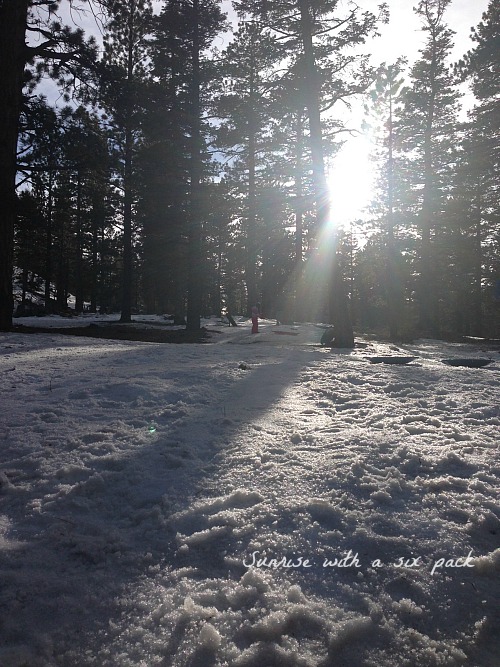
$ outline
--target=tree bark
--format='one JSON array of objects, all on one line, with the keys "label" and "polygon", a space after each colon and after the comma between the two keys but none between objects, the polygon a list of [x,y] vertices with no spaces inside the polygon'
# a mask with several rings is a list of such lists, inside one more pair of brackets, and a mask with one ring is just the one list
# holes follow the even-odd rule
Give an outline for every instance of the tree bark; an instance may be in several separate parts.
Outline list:
[{"label": "tree bark", "polygon": [[12,289],[14,235],[14,228],[16,213],[16,159],[19,118],[22,100],[23,76],[26,59],[26,49],[25,40],[28,6],[28,0],[3,0],[0,4],[0,69],[2,77],[3,102],[0,106],[0,191],[1,212],[0,217],[0,331],[7,331],[11,329],[14,303]]}]

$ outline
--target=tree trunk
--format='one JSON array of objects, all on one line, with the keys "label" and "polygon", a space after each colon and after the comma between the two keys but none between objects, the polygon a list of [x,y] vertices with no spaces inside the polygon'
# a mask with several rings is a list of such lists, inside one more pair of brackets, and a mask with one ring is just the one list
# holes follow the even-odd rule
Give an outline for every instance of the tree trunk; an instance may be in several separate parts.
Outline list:
[{"label": "tree trunk", "polygon": [[474,252],[474,285],[473,292],[474,304],[473,308],[474,314],[474,322],[472,332],[474,336],[483,336],[484,332],[482,293],[483,263],[482,226],[482,199],[479,185],[475,203],[474,211],[476,219],[475,221]]},{"label": "tree trunk", "polygon": [[324,235],[325,243],[331,256],[330,269],[331,273],[329,285],[329,311],[330,321],[335,327],[335,347],[354,347],[354,337],[348,308],[346,291],[339,264],[337,253],[337,240],[333,232],[326,231],[331,229],[330,210],[330,200],[325,171],[320,109],[320,87],[313,46],[311,19],[307,0],[298,0],[301,17],[301,28],[304,53],[305,75],[303,79],[306,90],[306,101],[309,121],[310,139],[318,225],[317,233]]},{"label": "tree trunk", "polygon": [[299,273],[302,262],[303,246],[303,213],[304,209],[303,198],[303,189],[302,185],[303,173],[303,109],[299,109],[297,113],[296,136],[296,154],[295,177],[295,190],[296,198],[295,219],[296,223],[295,228],[295,262],[297,269]]},{"label": "tree trunk", "polygon": [[434,125],[436,87],[436,35],[433,33],[433,48],[430,77],[431,92],[424,133],[424,180],[420,220],[422,240],[421,247],[421,267],[419,305],[419,322],[421,330],[428,335],[439,336],[437,305],[437,284],[433,259],[432,230],[433,226],[432,193],[434,178],[432,158],[432,149]]},{"label": "tree trunk", "polygon": [[399,324],[403,307],[403,296],[399,264],[400,257],[395,245],[394,228],[394,164],[393,151],[394,145],[392,80],[389,80],[389,87],[388,151],[388,180],[387,185],[388,193],[388,209],[386,254],[386,290],[388,309],[389,336],[392,341],[397,341],[399,332]]},{"label": "tree trunk", "polygon": [[26,299],[27,290],[28,286],[28,270],[25,268],[23,268],[22,273],[22,292],[21,303],[25,304],[24,303]]},{"label": "tree trunk", "polygon": [[44,300],[46,313],[52,313],[51,283],[52,281],[52,257],[53,249],[52,247],[53,235],[53,172],[51,169],[49,173],[47,209],[46,231],[45,266],[45,281]]},{"label": "tree trunk", "polygon": [[304,144],[304,108],[297,109],[296,130],[296,137],[295,190],[296,203],[295,210],[295,246],[294,269],[292,281],[288,294],[283,294],[283,302],[280,307],[281,317],[286,321],[304,320],[303,299],[301,293],[303,266],[303,231],[304,203],[303,199],[304,193],[303,188],[304,166],[303,160]]},{"label": "tree trunk", "polygon": [[28,4],[28,0],[3,0],[0,4],[0,70],[2,74],[2,83],[3,101],[0,105],[0,200],[1,204],[0,225],[0,331],[7,331],[11,329],[14,303],[12,289],[14,230],[16,211],[16,194],[15,190],[16,174],[16,159],[19,117],[22,97],[24,67],[26,62],[25,39]]},{"label": "tree trunk", "polygon": [[[223,263],[222,248],[221,241],[219,232],[217,243],[217,277],[216,294],[215,313],[218,317],[222,317],[222,294],[221,290],[222,282],[222,261]],[[222,229],[222,223],[219,228]]]},{"label": "tree trunk", "polygon": [[133,153],[133,146],[134,140],[132,126],[132,101],[130,97],[134,79],[134,23],[137,17],[133,5],[129,11],[128,51],[127,56],[127,82],[129,89],[129,98],[126,102],[127,106],[125,117],[124,160],[124,175],[123,184],[124,190],[123,229],[123,263],[122,286],[122,301],[120,323],[131,323],[132,296],[133,270],[132,209]]},{"label": "tree trunk", "polygon": [[92,203],[92,233],[91,256],[91,273],[90,302],[90,312],[97,312],[98,290],[98,286],[100,273],[99,262],[99,230],[104,228],[105,222],[105,211],[103,203],[94,192]]},{"label": "tree trunk", "polygon": [[247,229],[246,242],[246,264],[247,304],[247,315],[250,316],[252,308],[258,301],[256,273],[257,253],[257,242],[256,187],[256,144],[257,122],[255,104],[255,74],[254,33],[252,32],[250,59],[250,74],[248,108],[248,155],[247,159],[248,175]]},{"label": "tree trunk", "polygon": [[201,208],[202,144],[201,130],[200,71],[200,31],[199,0],[193,0],[192,8],[193,14],[193,38],[191,47],[192,67],[192,76],[190,96],[191,124],[191,205],[189,223],[189,242],[188,251],[189,273],[188,283],[187,330],[195,331],[200,329],[202,298],[202,231]]},{"label": "tree trunk", "polygon": [[80,171],[78,171],[77,180],[77,196],[76,219],[76,247],[75,270],[75,312],[79,313],[83,312],[84,302],[83,283],[82,285],[83,273],[83,241],[82,218],[81,211],[82,189],[82,184]]},{"label": "tree trunk", "polygon": [[120,322],[125,323],[131,322],[132,293],[133,256],[132,239],[132,195],[131,191],[132,185],[132,133],[129,122],[125,132],[124,178],[124,198],[123,221],[123,263],[122,286],[122,301]]}]

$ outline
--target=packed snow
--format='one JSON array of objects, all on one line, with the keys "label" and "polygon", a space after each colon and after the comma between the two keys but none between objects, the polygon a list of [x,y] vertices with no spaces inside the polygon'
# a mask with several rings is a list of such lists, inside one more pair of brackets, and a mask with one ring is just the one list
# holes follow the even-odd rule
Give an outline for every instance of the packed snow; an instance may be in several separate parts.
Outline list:
[{"label": "packed snow", "polygon": [[[445,666],[496,667],[500,664],[499,589],[500,550],[499,467],[498,463],[500,351],[495,347],[423,340],[397,347],[358,336],[355,350],[339,350],[318,346],[323,330],[313,325],[279,326],[265,319],[254,336],[246,319],[233,329],[213,320],[205,324],[213,332],[209,344],[163,344],[83,338],[66,335],[5,333],[0,335],[0,666],[5,667],[424,667]],[[447,367],[442,358],[489,357],[494,362],[483,368]],[[369,356],[416,356],[408,365],[372,364]],[[62,326],[61,318],[36,318],[36,324]]]}]

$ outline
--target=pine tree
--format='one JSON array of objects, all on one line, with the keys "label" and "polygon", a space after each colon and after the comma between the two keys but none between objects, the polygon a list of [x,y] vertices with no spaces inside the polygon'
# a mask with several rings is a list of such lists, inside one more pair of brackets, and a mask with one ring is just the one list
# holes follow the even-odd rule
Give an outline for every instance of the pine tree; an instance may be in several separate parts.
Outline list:
[{"label": "pine tree", "polygon": [[[0,64],[3,80],[4,103],[0,107],[0,187],[0,198],[3,208],[0,218],[0,330],[9,330],[12,324],[13,299],[12,286],[14,229],[16,205],[16,156],[19,122],[23,99],[23,89],[28,78],[26,71],[29,65],[36,65],[34,81],[37,77],[36,70],[40,74],[46,71],[60,81],[65,81],[65,67],[80,59],[90,64],[94,52],[92,40],[86,47],[81,30],[73,31],[53,20],[53,12],[59,3],[50,0],[3,0],[0,4]],[[40,39],[36,44],[26,46],[27,31],[37,33]]]},{"label": "pine tree", "polygon": [[123,258],[121,322],[131,322],[134,261],[134,250],[135,162],[140,126],[138,118],[141,101],[142,82],[145,75],[145,64],[147,52],[147,40],[151,27],[150,21],[152,13],[151,0],[111,0],[107,7],[109,18],[104,42],[105,52],[102,85],[102,105],[110,111],[115,132],[114,138],[119,152],[119,181],[123,196]]},{"label": "pine tree", "polygon": [[[242,202],[235,215],[240,217],[241,242],[244,248],[244,261],[247,296],[246,309],[248,316],[253,305],[261,299],[260,276],[264,243],[263,222],[259,212],[259,203],[264,186],[264,170],[271,153],[279,149],[272,134],[272,122],[277,113],[273,110],[272,91],[277,79],[275,68],[282,56],[282,49],[263,33],[260,20],[241,21],[233,39],[225,51],[220,62],[221,82],[213,111],[218,120],[216,135],[216,146],[226,158],[225,171],[234,188],[234,196]],[[280,176],[274,171],[276,185]]]},{"label": "pine tree", "polygon": [[24,70],[26,62],[24,55],[26,26],[29,4],[28,0],[5,0],[0,5],[0,66],[4,74],[3,81],[4,101],[0,108],[0,161],[2,165],[0,172],[0,199],[3,209],[0,219],[0,331],[10,330],[12,323],[13,302],[12,287],[14,228],[16,205],[15,185],[16,173],[16,155],[19,117],[21,109]]},{"label": "pine tree", "polygon": [[31,302],[31,295],[35,294],[39,291],[41,285],[39,281],[44,271],[44,260],[43,255],[40,251],[45,245],[44,233],[43,214],[38,198],[29,189],[25,189],[19,193],[16,210],[15,243],[14,247],[15,265],[20,270],[21,284],[21,300],[16,309],[16,313],[27,315],[33,314],[31,308],[27,302]]},{"label": "pine tree", "polygon": [[44,252],[43,269],[40,274],[44,280],[44,306],[47,313],[53,312],[54,308],[52,289],[55,279],[55,265],[54,244],[56,236],[56,226],[54,218],[57,185],[62,173],[62,154],[64,145],[61,119],[56,110],[48,106],[43,98],[35,98],[25,111],[23,132],[20,143],[20,156],[22,155],[23,163],[19,165],[26,175],[25,181],[29,180],[37,198],[42,214],[44,233],[44,241],[43,246]]},{"label": "pine tree", "polygon": [[[64,107],[60,112],[48,106],[42,98],[34,98],[24,109],[18,167],[25,176],[23,185],[29,185],[40,212],[39,223],[44,234],[44,241],[36,246],[36,256],[44,252],[44,259],[27,268],[45,278],[45,308],[48,313],[53,307],[52,288],[55,284],[58,310],[67,308],[66,297],[69,290],[76,295],[76,310],[82,312],[84,298],[91,298],[95,309],[98,268],[98,229],[105,223],[101,215],[108,193],[109,184],[107,143],[97,117],[83,108]],[[16,226],[17,238],[24,238],[26,231],[23,227],[23,220],[30,224],[30,218],[20,218]],[[91,265],[86,264],[85,257],[92,257]]]},{"label": "pine tree", "polygon": [[[157,108],[143,120],[147,141],[143,155],[146,170],[154,169],[153,154],[159,158],[153,187],[146,186],[148,212],[153,215],[146,224],[145,248],[148,257],[155,256],[156,270],[146,269],[150,277],[161,270],[162,261],[170,264],[170,299],[178,315],[185,313],[185,296],[187,291],[187,328],[194,331],[199,330],[204,294],[204,271],[206,267],[206,250],[204,241],[208,215],[206,193],[207,184],[212,175],[207,148],[209,130],[206,114],[211,77],[214,71],[208,52],[214,38],[224,27],[224,17],[220,10],[218,0],[191,0],[187,2],[169,0],[155,21],[154,40],[152,51],[152,75],[153,99],[157,101]],[[153,191],[159,186],[163,191],[160,196],[164,204],[163,212],[156,204]],[[152,247],[153,238],[161,241],[162,252],[155,252]]]},{"label": "pine tree", "polygon": [[475,314],[471,329],[475,335],[484,335],[483,303],[487,306],[486,310],[491,326],[492,335],[496,335],[495,326],[499,322],[494,313],[499,310],[494,302],[493,295],[500,271],[498,260],[498,250],[500,242],[500,207],[498,197],[498,180],[500,172],[500,110],[498,102],[500,91],[500,3],[496,0],[491,0],[481,22],[476,29],[472,29],[471,36],[474,46],[455,67],[462,81],[469,80],[477,102],[470,113],[463,144],[463,166],[460,172],[461,201],[458,206],[457,215],[468,222],[468,234],[472,248],[468,255],[472,258],[470,269],[472,292],[475,298],[471,310]]},{"label": "pine tree", "polygon": [[69,223],[70,235],[70,267],[69,282],[70,290],[75,296],[75,312],[82,312],[85,300],[90,301],[91,309],[95,311],[97,298],[99,267],[98,263],[99,249],[98,233],[106,224],[106,203],[110,195],[110,159],[107,143],[107,138],[98,116],[81,106],[75,109],[67,107],[61,111],[64,132],[62,160],[68,174],[69,208],[71,215]]},{"label": "pine tree", "polygon": [[378,187],[379,193],[378,201],[372,203],[372,211],[377,217],[384,249],[385,263],[385,279],[383,283],[390,339],[397,340],[401,326],[401,321],[404,317],[404,305],[401,269],[402,261],[400,241],[397,237],[396,194],[396,179],[397,165],[394,157],[396,141],[395,125],[403,82],[402,71],[404,60],[400,59],[393,65],[381,65],[373,88],[370,93],[370,102],[365,107],[365,112],[372,116],[371,132],[378,142],[377,153],[374,157],[379,167],[380,175]]},{"label": "pine tree", "polygon": [[172,312],[176,321],[184,321],[187,284],[186,229],[186,218],[189,205],[189,174],[188,93],[190,70],[186,65],[189,61],[189,45],[182,37],[186,24],[179,3],[168,2],[158,16],[154,16],[151,49],[151,67],[141,124],[141,129],[144,139],[139,148],[137,157],[139,198],[138,203],[138,213],[143,230],[143,264],[142,269],[145,301],[148,312]]},{"label": "pine tree", "polygon": [[[361,15],[356,8],[346,16],[340,16],[337,1],[319,0],[311,3],[304,0],[258,3],[256,7],[243,0],[235,4],[240,11],[260,14],[271,35],[287,46],[292,62],[297,64],[302,97],[308,118],[309,140],[317,219],[317,234],[325,235],[330,223],[330,195],[327,186],[325,160],[324,127],[321,115],[323,111],[351,94],[360,93],[369,84],[370,78],[365,58],[345,54],[346,47],[363,43],[368,35],[375,31],[378,18],[368,11]],[[339,271],[336,255],[336,239],[331,234],[327,239],[323,238],[323,246],[328,248],[333,265],[329,270],[329,311],[337,329],[336,343],[340,346],[349,346],[353,344],[353,335],[347,307],[346,289]],[[350,84],[343,76],[346,70],[350,70]],[[385,13],[385,6],[381,5],[381,15]]]},{"label": "pine tree", "polygon": [[417,293],[420,331],[438,336],[440,328],[440,301],[446,297],[440,290],[444,267],[440,260],[438,250],[443,232],[443,212],[448,195],[457,158],[456,149],[458,143],[457,124],[458,102],[460,95],[456,88],[447,61],[452,44],[452,34],[444,22],[444,14],[450,0],[420,0],[416,12],[422,21],[422,29],[427,35],[427,40],[419,59],[412,68],[410,86],[404,93],[404,105],[396,125],[398,157],[401,179],[400,187],[407,201],[402,203],[407,226],[415,228],[420,240],[417,265],[415,269],[418,276]]}]

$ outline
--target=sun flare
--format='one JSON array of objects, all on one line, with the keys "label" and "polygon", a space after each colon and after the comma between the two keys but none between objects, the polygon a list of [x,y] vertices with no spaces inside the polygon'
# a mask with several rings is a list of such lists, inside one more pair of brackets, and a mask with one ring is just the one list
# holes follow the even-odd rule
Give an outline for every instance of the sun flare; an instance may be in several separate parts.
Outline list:
[{"label": "sun flare", "polygon": [[374,166],[370,159],[371,144],[363,137],[357,137],[348,140],[331,166],[328,175],[328,182],[330,190],[331,204],[331,214],[332,222],[337,226],[345,226],[355,220],[362,218],[364,211],[371,201],[374,194]]}]

